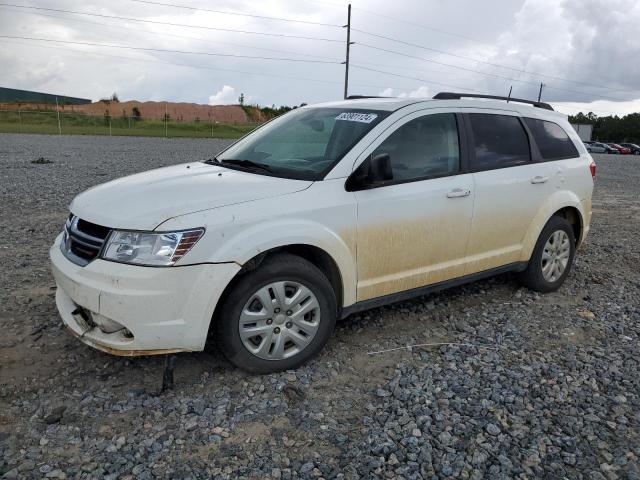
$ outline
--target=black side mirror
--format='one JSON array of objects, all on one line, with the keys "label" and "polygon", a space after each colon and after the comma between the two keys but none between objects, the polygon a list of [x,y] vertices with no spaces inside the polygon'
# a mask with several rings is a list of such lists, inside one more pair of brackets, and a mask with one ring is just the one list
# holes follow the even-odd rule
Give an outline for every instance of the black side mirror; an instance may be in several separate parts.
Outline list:
[{"label": "black side mirror", "polygon": [[393,174],[390,156],[388,153],[380,153],[364,161],[349,178],[345,186],[347,191],[356,191],[374,187],[380,184],[393,179]]},{"label": "black side mirror", "polygon": [[368,178],[369,182],[373,184],[388,181],[393,179],[393,174],[390,155],[387,153],[381,153],[371,157],[369,165],[369,169]]}]

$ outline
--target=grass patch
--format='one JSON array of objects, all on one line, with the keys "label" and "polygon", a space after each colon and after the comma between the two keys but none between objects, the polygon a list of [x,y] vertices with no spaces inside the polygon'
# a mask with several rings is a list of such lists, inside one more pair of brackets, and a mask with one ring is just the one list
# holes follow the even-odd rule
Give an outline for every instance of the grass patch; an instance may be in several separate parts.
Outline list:
[{"label": "grass patch", "polygon": [[233,139],[241,137],[257,127],[257,123],[247,124],[235,124],[196,122],[186,122],[171,120],[152,120],[118,117],[112,117],[110,122],[108,117],[101,117],[66,113],[60,115],[60,127],[59,131],[57,116],[55,112],[31,112],[1,111],[0,116],[0,133],[11,133],[58,134],[60,130],[64,135],[101,135],[124,136],[176,137],[189,138],[226,138]]}]

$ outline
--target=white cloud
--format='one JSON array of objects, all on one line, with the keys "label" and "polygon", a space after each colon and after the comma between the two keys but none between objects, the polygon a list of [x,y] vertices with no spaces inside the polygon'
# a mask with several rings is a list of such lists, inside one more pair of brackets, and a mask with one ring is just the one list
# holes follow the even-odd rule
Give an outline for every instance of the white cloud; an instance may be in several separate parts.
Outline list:
[{"label": "white cloud", "polygon": [[407,92],[401,92],[397,94],[393,93],[396,91],[392,88],[388,87],[378,93],[378,96],[388,97],[409,98],[429,98],[433,96],[429,93],[429,89],[426,85],[422,85],[414,90]]},{"label": "white cloud", "polygon": [[399,94],[400,99],[401,98],[430,98],[429,89],[426,85],[421,85],[421,86],[414,90],[407,93],[402,92],[404,93]]},{"label": "white cloud", "polygon": [[221,90],[220,90],[213,95],[209,96],[209,105],[222,105],[235,104],[239,103],[238,98],[240,96],[236,94],[235,88],[228,85],[224,85]]},{"label": "white cloud", "polygon": [[394,95],[394,89],[388,87],[378,93],[378,96],[385,97],[393,97]]},{"label": "white cloud", "polygon": [[[456,2],[413,0],[390,2],[383,0],[351,0],[373,12],[402,20],[380,17],[355,9],[353,21],[367,30],[403,41],[404,45],[378,39],[379,50],[355,44],[349,88],[351,93],[389,95],[406,98],[431,97],[438,91],[467,91],[506,95],[513,86],[513,97],[537,98],[540,81],[545,83],[542,100],[571,107],[623,113],[637,108],[640,91],[640,37],[635,34],[640,20],[640,0],[461,0]],[[163,22],[267,33],[282,28],[286,35],[341,40],[343,35],[324,26],[300,23],[281,24],[261,18],[219,14],[126,2],[102,2],[100,14],[135,17],[141,20],[135,26],[93,18],[53,16],[45,11],[4,7],[0,16],[0,29],[4,35],[149,48],[144,51],[15,39],[0,39],[0,85],[96,99],[116,91],[120,98],[234,104],[243,91],[246,103],[289,105],[341,99],[343,66],[315,62],[319,60],[341,62],[345,51],[342,43],[163,25],[155,22]],[[340,25],[344,24],[347,0],[320,2],[218,0],[218,9]],[[64,9],[92,11],[84,1],[64,0]],[[211,58],[185,52],[211,53]]]}]

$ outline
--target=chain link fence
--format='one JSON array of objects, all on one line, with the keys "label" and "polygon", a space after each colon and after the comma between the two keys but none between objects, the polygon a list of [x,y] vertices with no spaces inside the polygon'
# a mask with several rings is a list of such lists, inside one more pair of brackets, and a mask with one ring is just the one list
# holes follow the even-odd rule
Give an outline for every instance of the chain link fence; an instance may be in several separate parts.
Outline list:
[{"label": "chain link fence", "polygon": [[78,113],[52,111],[44,110],[40,111],[28,110],[0,110],[0,133],[26,133],[72,135],[148,136],[167,137],[220,138],[239,138],[259,126],[255,123],[245,124],[234,124],[195,120],[191,121],[175,120],[167,116],[163,119],[146,119],[139,116],[114,116],[110,115],[94,116]]}]

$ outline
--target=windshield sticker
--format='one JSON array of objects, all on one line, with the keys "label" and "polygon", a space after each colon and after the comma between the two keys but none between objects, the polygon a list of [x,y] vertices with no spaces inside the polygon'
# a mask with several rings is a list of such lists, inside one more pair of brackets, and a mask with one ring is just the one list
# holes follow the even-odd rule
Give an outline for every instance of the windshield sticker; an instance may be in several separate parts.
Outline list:
[{"label": "windshield sticker", "polygon": [[377,118],[377,114],[369,113],[344,112],[336,117],[336,120],[342,120],[358,122],[365,123],[370,123]]}]

